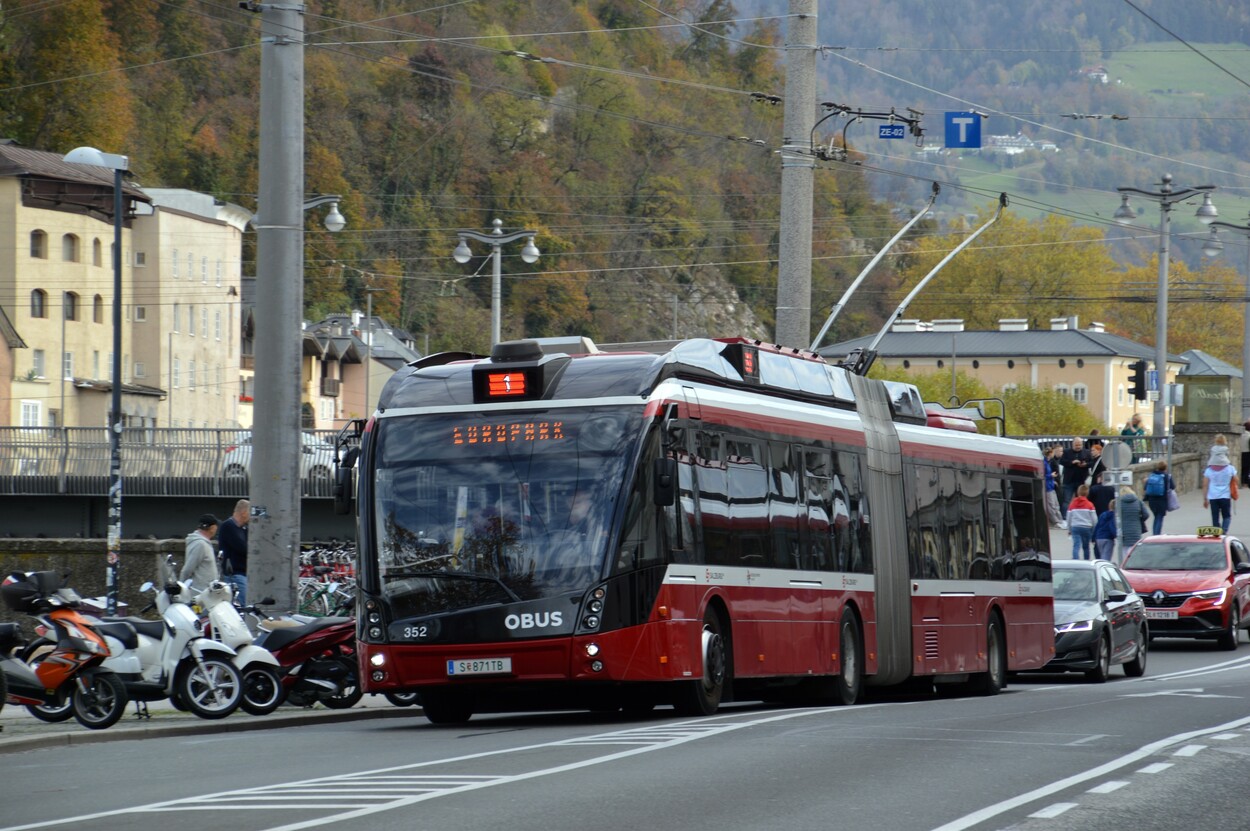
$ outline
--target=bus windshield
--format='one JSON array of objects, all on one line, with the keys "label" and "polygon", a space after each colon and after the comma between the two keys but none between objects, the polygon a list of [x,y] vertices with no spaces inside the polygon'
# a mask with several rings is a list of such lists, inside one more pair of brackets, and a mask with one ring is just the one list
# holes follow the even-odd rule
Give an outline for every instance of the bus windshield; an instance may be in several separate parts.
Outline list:
[{"label": "bus windshield", "polygon": [[374,481],[376,561],[384,590],[398,616],[409,617],[585,591],[603,572],[613,507],[632,460],[642,421],[642,412],[603,407],[499,414],[470,413],[404,416],[379,420]]}]

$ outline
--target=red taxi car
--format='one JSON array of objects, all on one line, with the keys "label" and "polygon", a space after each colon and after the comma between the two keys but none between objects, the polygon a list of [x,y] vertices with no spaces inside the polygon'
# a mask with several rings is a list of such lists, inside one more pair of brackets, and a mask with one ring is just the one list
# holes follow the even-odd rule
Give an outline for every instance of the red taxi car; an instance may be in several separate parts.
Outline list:
[{"label": "red taxi car", "polygon": [[1239,539],[1227,535],[1217,526],[1198,528],[1195,535],[1163,535],[1144,538],[1128,552],[1121,568],[1135,592],[1143,599],[1151,637],[1215,639],[1222,649],[1235,650],[1238,645],[1240,631],[1250,625],[1250,551]]}]

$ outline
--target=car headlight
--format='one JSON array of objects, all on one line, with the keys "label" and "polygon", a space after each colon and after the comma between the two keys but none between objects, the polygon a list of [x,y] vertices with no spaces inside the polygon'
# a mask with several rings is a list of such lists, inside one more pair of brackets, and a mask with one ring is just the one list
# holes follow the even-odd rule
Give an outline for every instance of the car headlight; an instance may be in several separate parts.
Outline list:
[{"label": "car headlight", "polygon": [[1061,634],[1070,632],[1091,631],[1093,627],[1093,620],[1084,620],[1055,625],[1055,634]]},{"label": "car headlight", "polygon": [[1200,591],[1194,593],[1193,597],[1205,600],[1209,600],[1216,605],[1222,604],[1226,596],[1227,591],[1227,587]]}]

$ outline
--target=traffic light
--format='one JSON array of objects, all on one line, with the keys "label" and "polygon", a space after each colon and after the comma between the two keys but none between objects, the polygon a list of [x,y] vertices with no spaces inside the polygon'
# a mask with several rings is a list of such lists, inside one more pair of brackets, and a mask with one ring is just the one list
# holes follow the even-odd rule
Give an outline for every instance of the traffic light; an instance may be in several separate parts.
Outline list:
[{"label": "traffic light", "polygon": [[1147,363],[1143,360],[1139,360],[1129,364],[1129,368],[1131,373],[1129,394],[1136,400],[1142,401],[1147,399],[1146,371]]}]

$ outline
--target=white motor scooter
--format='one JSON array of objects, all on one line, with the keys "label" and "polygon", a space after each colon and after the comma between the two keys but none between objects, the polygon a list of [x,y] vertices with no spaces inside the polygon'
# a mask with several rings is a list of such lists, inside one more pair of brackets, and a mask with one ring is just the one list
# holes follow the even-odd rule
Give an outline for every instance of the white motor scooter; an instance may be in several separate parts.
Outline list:
[{"label": "white motor scooter", "polygon": [[[242,703],[242,677],[233,662],[236,652],[224,643],[203,636],[199,618],[189,606],[190,584],[171,580],[156,592],[155,605],[162,617],[162,621],[150,621],[135,617],[107,619],[117,628],[112,637],[124,638],[126,626],[134,633],[123,641],[127,649],[119,657],[118,675],[123,681],[132,700],[144,702],[169,698],[174,705],[204,719],[219,719],[230,715]],[[155,590],[154,584],[147,582],[140,589],[145,593]],[[130,671],[122,672],[121,663]]]},{"label": "white motor scooter", "polygon": [[196,602],[208,614],[212,637],[235,650],[234,664],[241,674],[243,688],[240,705],[243,710],[254,715],[266,715],[277,709],[285,699],[285,689],[282,681],[279,661],[266,649],[253,643],[254,636],[233,604],[233,587],[223,581],[215,580],[196,597]]}]

